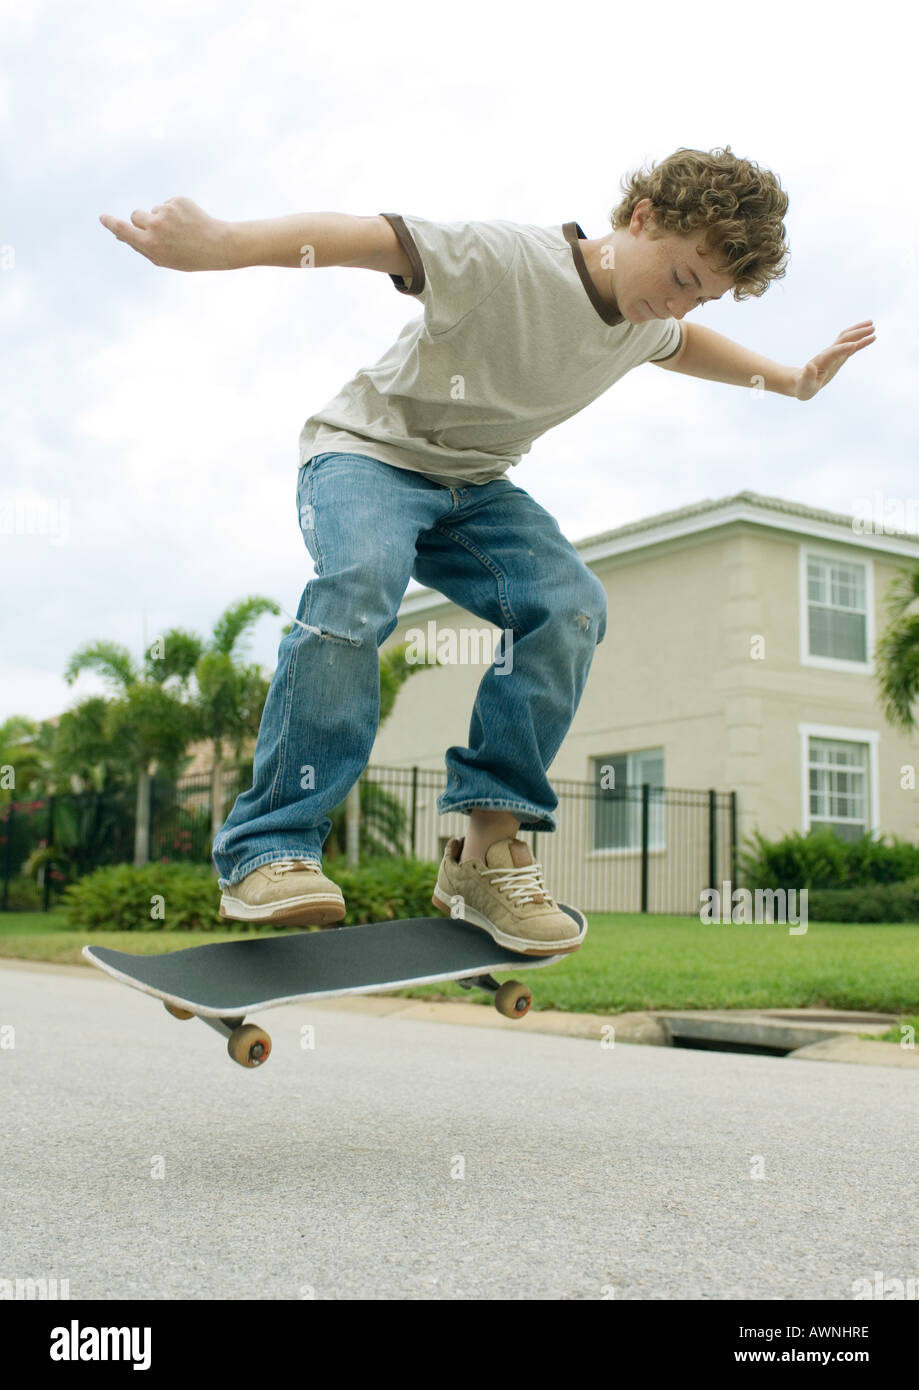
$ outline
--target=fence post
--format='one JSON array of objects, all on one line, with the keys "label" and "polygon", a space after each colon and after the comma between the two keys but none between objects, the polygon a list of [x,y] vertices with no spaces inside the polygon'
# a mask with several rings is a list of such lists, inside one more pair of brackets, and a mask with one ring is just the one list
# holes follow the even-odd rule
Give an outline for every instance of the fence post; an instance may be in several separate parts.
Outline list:
[{"label": "fence post", "polygon": [[[46,862],[44,866],[44,877],[42,899],[42,912],[48,912],[50,904],[50,887],[51,883],[50,862]],[[47,842],[48,848],[54,848],[54,811],[55,797],[52,793],[49,797],[48,805]]]},{"label": "fence post", "polygon": [[0,910],[4,911],[8,910],[8,900],[12,869],[12,854],[14,819],[13,801],[8,802],[8,812],[6,820],[7,835],[4,868],[4,882],[2,902]]},{"label": "fence post", "polygon": [[418,786],[418,774],[419,770],[417,765],[413,765],[412,770],[411,815],[411,853],[413,858],[416,857],[416,836],[417,814]]},{"label": "fence post", "polygon": [[359,777],[350,790],[346,799],[346,863],[348,868],[356,868],[359,862],[360,854],[359,850],[361,823],[361,790]]},{"label": "fence post", "polygon": [[731,890],[732,896],[736,886],[737,862],[737,794],[733,789],[730,793],[730,833],[731,855]]},{"label": "fence post", "polygon": [[644,782],[642,786],[641,831],[641,848],[642,852],[641,867],[641,913],[647,913],[648,909],[648,844],[650,783]]},{"label": "fence post", "polygon": [[717,836],[716,813],[716,791],[709,789],[708,797],[709,801],[709,881],[708,885],[710,889],[716,889],[717,863]]},{"label": "fence post", "polygon": [[[95,790],[95,801],[93,811],[93,829],[92,842],[97,843],[96,831],[102,818],[104,805],[104,792],[100,789]],[[91,856],[83,854],[80,870],[80,874],[92,871],[97,867],[95,861],[97,856],[94,852]],[[93,862],[89,863],[90,857]]]}]

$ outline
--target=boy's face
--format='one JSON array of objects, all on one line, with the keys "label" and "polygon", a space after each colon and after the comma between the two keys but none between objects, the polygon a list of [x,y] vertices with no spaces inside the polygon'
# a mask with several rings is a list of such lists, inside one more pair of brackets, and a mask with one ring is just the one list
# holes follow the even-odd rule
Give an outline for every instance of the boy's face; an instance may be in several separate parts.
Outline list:
[{"label": "boy's face", "polygon": [[635,324],[671,317],[681,319],[704,300],[717,300],[734,286],[734,278],[721,272],[710,255],[701,256],[699,248],[705,250],[704,233],[698,232],[687,235],[659,232],[653,223],[651,199],[643,199],[636,205],[629,227],[618,229],[613,238],[614,262],[611,272],[611,287],[623,317]]}]

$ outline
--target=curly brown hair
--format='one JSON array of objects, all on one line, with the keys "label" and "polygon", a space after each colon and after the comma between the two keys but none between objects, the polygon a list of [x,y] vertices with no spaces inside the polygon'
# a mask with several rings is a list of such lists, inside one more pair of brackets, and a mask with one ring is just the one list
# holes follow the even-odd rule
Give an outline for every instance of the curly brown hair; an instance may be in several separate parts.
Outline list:
[{"label": "curly brown hair", "polygon": [[774,173],[732,153],[729,145],[706,152],[682,147],[664,159],[624,177],[620,185],[625,197],[609,214],[614,229],[629,226],[636,204],[644,198],[651,198],[656,235],[674,234],[685,235],[704,228],[704,248],[698,247],[700,255],[712,255],[717,270],[734,278],[733,299],[737,301],[764,294],[771,281],[784,277],[789,252],[783,218],[788,208],[788,197]]}]

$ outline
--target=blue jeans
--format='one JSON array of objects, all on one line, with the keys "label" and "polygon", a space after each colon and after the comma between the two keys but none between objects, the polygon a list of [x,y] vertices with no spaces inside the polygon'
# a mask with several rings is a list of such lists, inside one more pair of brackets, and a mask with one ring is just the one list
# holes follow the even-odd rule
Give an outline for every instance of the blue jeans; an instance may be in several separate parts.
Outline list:
[{"label": "blue jeans", "polygon": [[317,571],[304,590],[294,626],[282,640],[255,747],[252,789],[240,794],[213,844],[213,858],[223,890],[270,861],[293,857],[321,864],[321,849],[332,825],[327,813],[341,804],[367,764],[378,730],[380,692],[378,648],[398,625],[398,611],[410,577],[438,590],[455,604],[504,631],[494,660],[481,679],[471,717],[468,747],[452,746],[446,752],[447,785],[436,802],[439,814],[481,808],[510,811],[525,829],[555,831],[557,799],[546,775],[577,710],[596,647],[606,629],[606,591],[562,533],[553,517],[522,489],[503,477],[478,485],[446,487],[415,473],[355,453],[327,453],[314,456],[298,470],[297,499],[302,534]]}]

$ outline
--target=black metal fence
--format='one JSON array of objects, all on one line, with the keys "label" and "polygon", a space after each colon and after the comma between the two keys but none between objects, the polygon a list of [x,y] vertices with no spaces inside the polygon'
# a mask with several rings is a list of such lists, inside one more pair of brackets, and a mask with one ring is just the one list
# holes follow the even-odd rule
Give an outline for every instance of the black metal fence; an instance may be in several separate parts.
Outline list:
[{"label": "black metal fence", "polygon": [[[556,831],[519,833],[545,871],[546,886],[555,898],[588,911],[643,912],[698,915],[702,890],[735,886],[737,867],[737,793],[630,785],[604,791],[591,782],[552,780],[559,800]],[[463,813],[437,814],[436,801],[444,786],[444,775],[437,770],[414,768],[368,768],[363,775],[404,808],[404,852],[439,861],[449,838],[463,835],[468,821]]]},{"label": "black metal fence", "polygon": [[[737,853],[736,793],[629,785],[607,790],[588,782],[552,781],[559,800],[556,832],[520,832],[544,870],[547,889],[559,900],[590,911],[629,911],[698,915],[703,889],[736,885]],[[0,911],[53,906],[64,884],[104,864],[133,862],[137,788],[125,787],[103,793],[67,794],[0,807]],[[435,805],[446,781],[439,769],[368,767],[361,778],[360,855],[405,854],[438,862],[450,837],[464,835],[467,819],[461,812],[440,816]],[[204,777],[170,782],[152,779],[150,860],[210,863],[211,827],[210,778]],[[226,769],[223,788],[223,818],[250,781],[249,769]],[[345,849],[344,806],[324,847],[329,872]],[[41,847],[53,850],[38,874],[24,875],[29,857]]]},{"label": "black metal fence", "polygon": [[[0,809],[0,910],[49,909],[66,884],[104,865],[134,862],[137,786],[111,788],[103,792],[70,793],[8,804]],[[152,777],[150,789],[150,859],[154,861],[210,862],[211,794],[210,776],[180,779],[177,783]],[[247,778],[240,769],[230,769],[224,775],[223,808],[226,815]],[[29,859],[39,850],[52,851],[38,871],[29,872]]]}]

